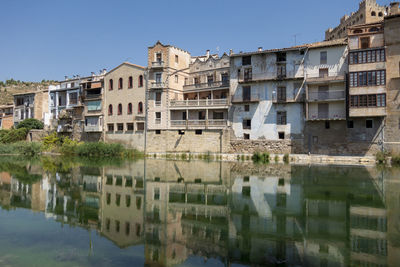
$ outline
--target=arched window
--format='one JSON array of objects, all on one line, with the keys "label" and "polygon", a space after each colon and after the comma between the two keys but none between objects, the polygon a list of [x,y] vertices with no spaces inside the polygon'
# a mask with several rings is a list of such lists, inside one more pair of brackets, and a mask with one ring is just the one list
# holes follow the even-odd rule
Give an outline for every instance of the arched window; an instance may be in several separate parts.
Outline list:
[{"label": "arched window", "polygon": [[139,102],[138,107],[138,113],[141,114],[143,113],[143,103],[141,102]]},{"label": "arched window", "polygon": [[374,11],[372,11],[371,14],[371,16],[376,16],[376,12]]},{"label": "arched window", "polygon": [[379,30],[379,28],[377,27],[373,27],[369,29],[369,32],[378,32]]},{"label": "arched window", "polygon": [[353,33],[357,34],[355,33],[361,33],[364,31],[361,29],[357,29],[353,31]]},{"label": "arched window", "polygon": [[109,81],[109,90],[113,90],[113,81],[111,78]]},{"label": "arched window", "polygon": [[143,75],[139,75],[138,83],[138,87],[143,87]]},{"label": "arched window", "polygon": [[133,86],[133,80],[132,76],[130,76],[128,82],[128,88],[132,88]]},{"label": "arched window", "polygon": [[122,115],[122,104],[120,104],[122,103],[118,104],[118,115]]},{"label": "arched window", "polygon": [[130,114],[132,114],[132,103],[129,103],[128,105],[128,109],[127,113]]},{"label": "arched window", "polygon": [[113,115],[113,106],[110,104],[108,108],[108,115]]},{"label": "arched window", "polygon": [[123,87],[123,79],[121,78],[119,78],[118,85],[118,89],[122,89]]},{"label": "arched window", "polygon": [[382,11],[381,13],[380,11],[378,14],[379,17],[382,17],[383,15]]}]

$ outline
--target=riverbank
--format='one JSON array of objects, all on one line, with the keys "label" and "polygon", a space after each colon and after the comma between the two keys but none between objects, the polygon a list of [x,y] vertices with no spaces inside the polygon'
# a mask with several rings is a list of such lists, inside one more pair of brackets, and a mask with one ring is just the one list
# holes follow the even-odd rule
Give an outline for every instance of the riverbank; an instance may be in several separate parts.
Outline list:
[{"label": "riverbank", "polygon": [[[341,156],[319,155],[296,154],[269,154],[269,162],[274,163],[306,164],[341,165],[355,165],[372,166],[376,165],[376,158],[372,156]],[[163,153],[159,152],[160,153],[148,153],[146,157],[164,159],[189,160],[215,160],[233,162],[253,162],[253,154],[239,154],[217,153],[181,153],[167,152]],[[287,155],[288,160],[285,159],[285,155]]]}]

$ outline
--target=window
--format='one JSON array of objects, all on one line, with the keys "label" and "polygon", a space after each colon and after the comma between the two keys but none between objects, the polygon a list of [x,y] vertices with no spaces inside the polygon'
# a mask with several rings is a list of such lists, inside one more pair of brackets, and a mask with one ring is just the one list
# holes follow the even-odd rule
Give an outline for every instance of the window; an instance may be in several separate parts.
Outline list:
[{"label": "window", "polygon": [[115,228],[116,232],[119,232],[120,230],[120,221],[116,220],[115,223]]},{"label": "window", "polygon": [[138,114],[142,114],[143,112],[143,104],[144,103],[140,102],[138,104]]},{"label": "window", "polygon": [[111,201],[111,195],[112,194],[108,193],[106,195],[106,201],[107,205],[110,205]]},{"label": "window", "polygon": [[229,83],[229,77],[227,73],[222,73],[221,76],[222,85],[228,85]]},{"label": "window", "polygon": [[286,115],[286,111],[277,111],[277,124],[280,125],[285,125],[287,124]]},{"label": "window", "polygon": [[118,83],[118,89],[122,89],[123,87],[123,79],[121,78],[119,78]]},{"label": "window", "polygon": [[357,52],[351,52],[349,55],[349,64],[361,64],[379,62],[384,62],[385,60],[385,49],[376,49],[374,50],[365,51]]},{"label": "window", "polygon": [[134,131],[134,123],[127,123],[127,131]]},{"label": "window", "polygon": [[116,205],[119,206],[120,206],[121,195],[120,194],[116,194]]},{"label": "window", "polygon": [[78,102],[78,93],[76,92],[72,93],[70,93],[69,96],[69,104],[72,105],[76,105]]},{"label": "window", "polygon": [[243,57],[242,58],[242,64],[243,66],[247,65],[251,65],[251,56],[245,56]]},{"label": "window", "polygon": [[250,110],[250,105],[244,105],[244,111],[247,112]]},{"label": "window", "polygon": [[202,135],[202,130],[195,130],[195,134],[198,135]]},{"label": "window", "polygon": [[162,74],[160,73],[156,73],[155,76],[155,82],[158,84],[160,84],[162,80]]},{"label": "window", "polygon": [[138,87],[143,87],[143,75],[139,75],[138,82]]},{"label": "window", "polygon": [[155,200],[159,200],[160,198],[160,189],[158,188],[154,188],[154,194],[153,199]]},{"label": "window", "polygon": [[222,112],[215,112],[214,110],[212,118],[215,120],[223,120],[224,118],[224,113]]},{"label": "window", "polygon": [[118,105],[118,115],[122,115],[122,105],[120,102]]},{"label": "window", "polygon": [[178,75],[176,75],[174,76],[175,82],[176,83],[178,83]]},{"label": "window", "polygon": [[178,130],[178,134],[180,135],[184,135],[185,133],[186,132],[182,130]]},{"label": "window", "polygon": [[329,121],[325,121],[325,129],[330,129],[330,122]]},{"label": "window", "polygon": [[278,87],[277,90],[277,100],[280,101],[286,101],[286,87]]},{"label": "window", "polygon": [[251,129],[251,119],[243,119],[242,126],[243,124],[243,129]]},{"label": "window", "polygon": [[366,122],[366,128],[373,128],[373,120],[371,119],[367,119]]},{"label": "window", "polygon": [[386,71],[384,70],[379,70],[377,71],[373,71],[355,72],[351,72],[349,75],[349,79],[350,87],[371,86],[381,85],[385,85],[386,81]]},{"label": "window", "polygon": [[327,51],[321,51],[320,54],[320,64],[327,64]]},{"label": "window", "polygon": [[108,132],[113,132],[114,130],[114,124],[109,124],[107,125],[108,129]]},{"label": "window", "polygon": [[319,71],[319,77],[327,77],[329,76],[329,72],[328,68],[320,68]]},{"label": "window", "polygon": [[132,114],[132,103],[128,103],[127,115],[128,114]]},{"label": "window", "polygon": [[179,63],[179,59],[178,55],[175,55],[175,63]]},{"label": "window", "polygon": [[284,52],[278,52],[277,55],[277,62],[286,62],[286,53]]},{"label": "window", "polygon": [[371,94],[369,95],[354,95],[350,96],[350,107],[385,107],[386,105],[386,94]]},{"label": "window", "polygon": [[382,17],[383,15],[382,11],[381,13],[380,11],[378,14],[379,17]]},{"label": "window", "polygon": [[370,38],[368,37],[361,37],[360,39],[361,49],[365,49],[370,47]]},{"label": "window", "polygon": [[121,131],[119,132],[123,131],[123,123],[118,123],[117,126],[117,131]]},{"label": "window", "polygon": [[243,138],[247,140],[250,139],[250,134],[244,133]]},{"label": "window", "polygon": [[108,114],[109,116],[113,115],[113,107],[111,103],[108,108]]},{"label": "window", "polygon": [[250,101],[251,99],[251,87],[249,86],[244,86],[242,92],[242,97],[243,101]]},{"label": "window", "polygon": [[133,86],[133,79],[131,75],[128,80],[128,88],[132,88]]},{"label": "window", "polygon": [[162,54],[160,53],[156,53],[156,62],[162,62]]},{"label": "window", "polygon": [[161,94],[163,93],[159,92],[156,92],[155,95],[155,105],[157,106],[161,105]]},{"label": "window", "polygon": [[376,16],[376,12],[374,11],[372,11],[371,14],[371,16]]},{"label": "window", "polygon": [[161,130],[156,130],[155,133],[156,134],[158,135],[161,134]]},{"label": "window", "polygon": [[161,122],[161,112],[156,112],[155,115],[155,122],[156,124],[160,124]]},{"label": "window", "polygon": [[347,128],[354,128],[354,121],[350,120],[348,121],[347,122]]},{"label": "window", "polygon": [[200,78],[199,77],[195,77],[194,80],[194,84],[200,84]]},{"label": "window", "polygon": [[278,132],[278,138],[281,139],[285,139],[285,133],[283,132]]},{"label": "window", "polygon": [[139,122],[135,125],[137,125],[137,131],[143,131],[144,129],[144,122],[140,122],[139,124]]},{"label": "window", "polygon": [[213,84],[214,78],[214,76],[212,75],[208,75],[207,78],[207,82],[209,86]]},{"label": "window", "polygon": [[[128,236],[130,233],[130,224],[131,223],[127,222],[125,224],[125,234]],[[128,198],[129,197],[129,204],[130,202],[130,196],[126,196]]]}]

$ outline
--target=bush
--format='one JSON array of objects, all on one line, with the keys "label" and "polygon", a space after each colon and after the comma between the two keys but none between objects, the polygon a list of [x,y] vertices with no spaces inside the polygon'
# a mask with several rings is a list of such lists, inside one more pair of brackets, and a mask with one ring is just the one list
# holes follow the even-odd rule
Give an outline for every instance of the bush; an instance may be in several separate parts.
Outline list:
[{"label": "bush", "polygon": [[58,137],[57,133],[55,132],[52,133],[42,139],[43,143],[43,146],[44,150],[52,150],[56,148],[61,146],[63,141],[61,137]]},{"label": "bush", "polygon": [[24,140],[26,140],[26,137],[29,130],[25,128],[21,128],[17,129],[3,130],[0,135],[0,143],[12,143]]},{"label": "bush", "polygon": [[278,155],[275,155],[274,159],[276,164],[277,162],[278,164],[279,159]]},{"label": "bush", "polygon": [[0,154],[21,154],[27,156],[34,156],[40,154],[41,150],[41,144],[36,142],[30,142],[20,141],[22,142],[18,142],[10,144],[0,144]]},{"label": "bush", "polygon": [[387,160],[387,153],[383,152],[377,152],[375,156],[376,158],[376,162],[379,164],[386,164]]},{"label": "bush", "polygon": [[253,162],[256,163],[260,163],[258,162],[265,163],[269,163],[270,159],[270,154],[267,152],[262,153],[258,152],[255,152],[252,157]]},{"label": "bush", "polygon": [[391,164],[394,166],[400,166],[400,155],[393,155],[391,159]]},{"label": "bush", "polygon": [[33,118],[28,118],[30,119],[26,119],[19,123],[18,124],[16,127],[17,129],[24,128],[29,129],[27,130],[36,129],[43,129],[44,127],[44,123],[38,120]]},{"label": "bush", "polygon": [[284,153],[283,160],[285,163],[289,163],[289,154],[286,153],[285,155]]},{"label": "bush", "polygon": [[76,154],[76,151],[79,144],[80,146],[80,143],[76,141],[72,140],[68,137],[66,137],[62,140],[62,144],[60,148],[60,152],[64,155],[71,155]]},{"label": "bush", "polygon": [[268,152],[264,152],[263,154],[262,152],[262,156],[261,159],[263,163],[269,163],[270,161],[270,154]]},{"label": "bush", "polygon": [[97,157],[104,156],[110,156],[121,157],[123,156],[125,151],[124,147],[120,144],[107,144],[103,142],[98,142],[94,143],[88,142],[90,143],[85,143],[78,145],[76,149],[76,153],[80,156],[93,156]]},{"label": "bush", "polygon": [[252,161],[256,163],[261,161],[261,153],[257,152],[253,153],[252,157]]}]

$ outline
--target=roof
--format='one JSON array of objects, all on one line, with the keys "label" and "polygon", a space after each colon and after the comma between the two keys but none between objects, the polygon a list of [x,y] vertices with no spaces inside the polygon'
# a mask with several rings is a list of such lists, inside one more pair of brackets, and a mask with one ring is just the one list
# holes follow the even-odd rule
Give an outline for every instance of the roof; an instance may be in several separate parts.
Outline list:
[{"label": "roof", "polygon": [[9,108],[13,108],[13,104],[9,104],[5,105],[0,105],[0,109]]},{"label": "roof", "polygon": [[13,94],[13,96],[15,96],[26,95],[39,93],[43,92],[47,92],[49,90],[46,88],[41,90],[31,91],[24,92]]},{"label": "roof", "polygon": [[170,45],[167,44],[167,45],[162,44],[159,40],[152,46],[147,47],[150,49],[155,47],[156,45],[160,45],[164,47],[171,47],[182,51],[189,54],[189,55],[191,54],[187,51],[178,47]]},{"label": "roof", "polygon": [[257,54],[261,54],[279,52],[291,51],[302,50],[309,48],[314,48],[327,47],[334,46],[347,45],[347,41],[346,37],[341,39],[337,39],[329,41],[324,41],[306,44],[299,45],[286,48],[274,49],[265,50],[250,52],[240,53],[231,55],[231,57],[241,56]]},{"label": "roof", "polygon": [[110,74],[110,73],[124,65],[126,65],[138,68],[145,70],[146,68],[142,66],[138,65],[128,62],[124,62],[122,63],[108,72],[103,76],[106,76]]}]

